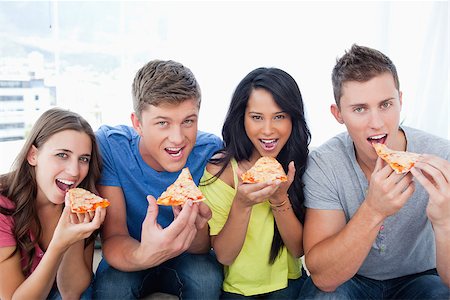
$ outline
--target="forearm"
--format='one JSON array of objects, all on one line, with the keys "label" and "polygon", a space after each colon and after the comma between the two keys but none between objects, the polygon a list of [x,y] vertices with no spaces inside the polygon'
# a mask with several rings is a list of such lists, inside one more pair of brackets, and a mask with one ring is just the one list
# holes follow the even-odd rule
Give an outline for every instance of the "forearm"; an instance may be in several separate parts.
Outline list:
[{"label": "forearm", "polygon": [[49,247],[39,264],[34,271],[16,290],[12,298],[13,299],[46,299],[54,283],[57,271],[63,256],[64,249],[56,249],[50,246]]},{"label": "forearm", "polygon": [[240,208],[233,203],[227,220],[224,226],[218,235],[214,239],[214,243],[213,245],[218,261],[224,265],[231,265],[234,261],[240,252],[244,243],[250,218],[252,207]]},{"label": "forearm", "polygon": [[202,229],[198,230],[197,234],[192,243],[187,252],[195,254],[201,254],[209,252],[211,248],[211,246],[209,234],[208,225],[205,225]]},{"label": "forearm", "polygon": [[450,249],[450,228],[448,225],[447,228],[435,227],[434,228],[436,244],[436,265],[437,271],[442,281],[450,288],[450,255],[449,257]]},{"label": "forearm", "polygon": [[[116,235],[102,241],[102,252],[109,265],[119,270],[126,272],[138,271],[150,268],[158,265],[168,259],[163,259],[158,255],[153,255],[147,254],[145,260],[142,256],[143,251],[140,250],[140,242],[127,235]],[[151,260],[147,258],[151,256]]]},{"label": "forearm", "polygon": [[282,239],[289,252],[296,258],[303,256],[303,246],[302,242],[303,238],[303,226],[297,218],[293,212],[292,208],[289,208],[289,203],[280,207],[272,208],[273,215]]},{"label": "forearm", "polygon": [[[69,248],[64,255],[57,273],[57,283],[59,291],[63,299],[79,299],[81,295],[88,287],[92,279],[92,265],[93,245],[88,246],[89,249],[85,249],[84,240],[81,240]],[[85,255],[90,255],[89,264],[86,260]]]},{"label": "forearm", "polygon": [[366,258],[377,235],[383,219],[373,214],[367,206],[363,203],[355,214],[341,231],[317,244],[307,253],[305,259],[312,278],[314,282],[321,290],[328,291],[333,291],[340,285],[354,276],[357,272]]}]

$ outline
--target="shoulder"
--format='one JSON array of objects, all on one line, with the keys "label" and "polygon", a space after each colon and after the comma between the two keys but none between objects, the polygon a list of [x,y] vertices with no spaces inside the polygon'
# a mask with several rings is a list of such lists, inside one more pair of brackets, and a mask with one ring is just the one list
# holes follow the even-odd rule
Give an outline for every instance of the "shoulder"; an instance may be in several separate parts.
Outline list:
[{"label": "shoulder", "polygon": [[407,150],[412,152],[432,154],[448,159],[450,158],[450,141],[419,129],[403,126],[402,128],[405,134],[407,141]]},{"label": "shoulder", "polygon": [[221,139],[217,136],[211,133],[204,132],[202,131],[198,131],[196,141],[196,146],[212,146],[221,148],[223,144]]},{"label": "shoulder", "polygon": [[[234,187],[234,174],[233,169],[231,165],[231,162],[229,162],[222,174],[221,173],[219,177],[217,177],[231,187]],[[223,167],[223,165],[219,164],[220,165],[216,164],[208,163],[206,167],[206,171],[210,173],[211,175],[215,176]],[[215,158],[219,158],[219,156],[223,156],[223,154],[222,153],[218,153],[213,157]]]},{"label": "shoulder", "polygon": [[[10,231],[14,223],[13,218],[11,215],[5,215],[1,213],[0,214],[0,234],[7,233]],[[2,195],[0,195],[0,207],[6,209],[13,209],[15,206],[13,202],[7,198]]]},{"label": "shoulder", "polygon": [[11,200],[4,196],[0,194],[0,206],[7,209],[11,209],[14,208],[15,205],[14,204]]},{"label": "shoulder", "polygon": [[323,144],[311,151],[309,157],[311,159],[324,158],[326,159],[331,158],[335,160],[343,157],[347,156],[348,152],[353,150],[353,143],[348,133],[344,132],[333,137],[327,141]]},{"label": "shoulder", "polygon": [[108,139],[108,140],[113,139],[121,139],[119,138],[131,140],[138,135],[137,134],[133,127],[122,125],[114,126],[102,125],[96,132],[96,137],[101,141]]}]

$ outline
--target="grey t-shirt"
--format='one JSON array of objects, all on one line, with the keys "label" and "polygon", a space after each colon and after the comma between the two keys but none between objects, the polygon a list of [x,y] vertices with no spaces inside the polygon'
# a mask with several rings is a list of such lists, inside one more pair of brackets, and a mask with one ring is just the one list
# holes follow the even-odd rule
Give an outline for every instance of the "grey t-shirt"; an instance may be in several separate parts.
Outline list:
[{"label": "grey t-shirt", "polygon": [[[415,192],[403,207],[395,214],[385,219],[367,257],[357,273],[363,276],[378,280],[384,280],[424,271],[436,267],[434,231],[426,215],[426,207],[428,203],[428,192],[416,181]],[[368,186],[368,182],[356,160],[353,142],[347,133],[341,133],[310,153],[308,160],[308,166],[303,178],[305,185],[305,204],[307,208],[321,209],[344,210],[347,223],[355,213],[364,200]],[[450,141],[440,138],[419,130],[407,127],[402,127],[407,141],[407,151],[419,153],[433,154],[450,161]]]}]

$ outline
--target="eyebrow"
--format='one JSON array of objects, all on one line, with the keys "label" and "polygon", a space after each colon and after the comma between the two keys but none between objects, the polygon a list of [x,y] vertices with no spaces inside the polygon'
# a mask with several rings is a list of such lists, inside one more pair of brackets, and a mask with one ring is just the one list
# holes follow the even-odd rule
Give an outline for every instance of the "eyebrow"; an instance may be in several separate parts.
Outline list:
[{"label": "eyebrow", "polygon": [[[354,104],[350,104],[347,106],[351,107],[362,106],[366,106],[369,104],[365,103],[358,103]],[[385,102],[388,101],[395,99],[395,97],[389,97],[391,98],[387,98],[378,102],[377,104],[380,104]]]},{"label": "eyebrow", "polygon": [[[273,113],[273,115],[285,113],[288,113],[285,111],[281,111]],[[252,111],[247,112],[249,113],[258,114],[262,114],[264,113]]]},{"label": "eyebrow", "polygon": [[[160,119],[165,120],[172,120],[172,118],[164,116],[157,116],[152,119],[154,120]],[[198,114],[194,114],[196,113],[189,115],[183,118],[184,119],[186,119],[194,117],[198,117]]]}]

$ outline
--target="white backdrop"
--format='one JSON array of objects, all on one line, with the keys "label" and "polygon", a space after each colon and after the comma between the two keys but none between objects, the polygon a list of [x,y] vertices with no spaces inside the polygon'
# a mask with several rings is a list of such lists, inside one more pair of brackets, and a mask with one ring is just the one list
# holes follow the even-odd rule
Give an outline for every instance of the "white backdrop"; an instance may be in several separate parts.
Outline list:
[{"label": "white backdrop", "polygon": [[[76,26],[85,19],[90,12],[90,2],[75,4],[86,10],[78,15],[72,25],[63,16],[70,8],[66,2],[53,2],[49,9],[53,22],[52,38],[39,40],[31,34],[21,38],[55,51],[55,57],[62,66],[64,55],[96,53],[119,56],[120,66],[108,73],[96,77],[96,83],[89,82],[89,76],[83,73],[84,69],[76,67],[61,69],[58,78],[58,105],[78,112],[87,117],[95,129],[102,123],[112,124],[130,123],[131,102],[130,87],[135,72],[146,62],[155,58],[176,60],[191,68],[200,83],[203,94],[199,128],[219,135],[233,90],[240,80],[254,68],[263,66],[283,68],[296,79],[302,92],[312,136],[312,146],[317,146],[345,128],[334,120],[329,111],[333,99],[330,75],[336,59],[355,43],[379,49],[390,57],[397,66],[404,103],[402,117],[404,124],[422,129],[449,139],[449,10],[448,1],[379,1],[373,2],[313,1],[192,1],[102,2],[96,3],[112,20],[115,32],[105,32],[102,24],[93,24],[91,42],[81,41],[82,34]],[[0,144],[0,174],[7,169],[16,153],[7,143]],[[94,109],[101,112],[100,121],[89,118]],[[64,34],[54,28],[59,25],[65,28]],[[9,22],[25,22],[22,18]]]}]

